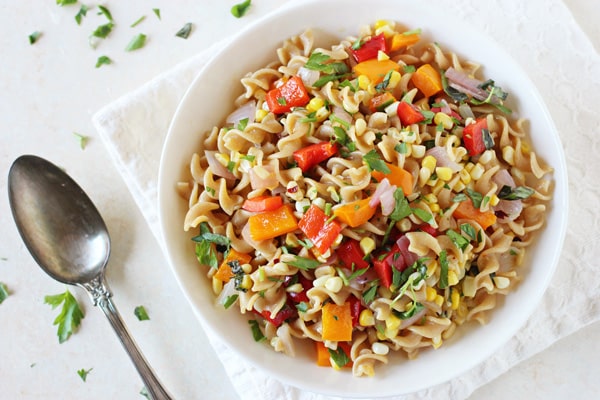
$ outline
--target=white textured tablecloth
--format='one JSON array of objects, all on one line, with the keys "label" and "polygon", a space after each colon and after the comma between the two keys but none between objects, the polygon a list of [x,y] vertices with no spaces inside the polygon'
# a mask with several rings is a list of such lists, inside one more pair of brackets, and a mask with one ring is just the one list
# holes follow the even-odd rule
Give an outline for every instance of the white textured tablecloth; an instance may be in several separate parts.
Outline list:
[{"label": "white textured tablecloth", "polygon": [[[519,362],[546,348],[557,340],[591,323],[600,319],[600,303],[597,298],[600,293],[600,213],[597,205],[600,195],[600,127],[597,108],[600,102],[600,57],[588,38],[582,31],[563,2],[559,0],[541,0],[519,1],[429,0],[437,6],[448,8],[498,41],[521,64],[545,99],[559,132],[565,149],[568,166],[570,203],[568,231],[564,249],[557,271],[540,305],[521,331],[484,363],[450,382],[402,398],[406,399],[465,398],[480,386],[495,378]],[[175,110],[186,89],[202,66],[215,52],[213,46],[97,112],[92,119],[98,132],[160,244],[157,210],[157,178],[162,145]],[[213,343],[241,399],[282,399],[321,400],[326,398],[281,384],[241,360],[223,344],[212,338]]]}]

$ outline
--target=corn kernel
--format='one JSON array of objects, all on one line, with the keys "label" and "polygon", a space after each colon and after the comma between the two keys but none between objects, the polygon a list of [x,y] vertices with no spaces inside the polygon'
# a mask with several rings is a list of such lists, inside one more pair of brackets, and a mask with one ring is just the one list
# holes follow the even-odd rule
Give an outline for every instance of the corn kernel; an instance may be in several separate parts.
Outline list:
[{"label": "corn kernel", "polygon": [[511,146],[507,146],[502,149],[502,156],[503,158],[508,164],[513,165],[515,164],[514,157],[514,150]]},{"label": "corn kernel", "polygon": [[463,191],[466,187],[466,185],[461,181],[459,181],[454,184],[453,189],[456,193],[459,193]]},{"label": "corn kernel", "polygon": [[381,355],[385,355],[389,353],[389,347],[385,344],[380,342],[376,342],[371,345],[371,348],[374,354]]},{"label": "corn kernel", "polygon": [[449,271],[448,272],[448,284],[449,286],[453,286],[457,284],[459,282],[458,277],[455,271],[451,270]]},{"label": "corn kernel", "polygon": [[212,279],[212,288],[213,292],[215,295],[219,295],[221,292],[223,288],[223,283],[221,280],[214,277]]},{"label": "corn kernel", "polygon": [[[394,331],[399,329],[402,321],[401,319],[392,314],[387,317],[385,321],[386,327],[386,333],[389,329],[389,331]],[[387,337],[387,332],[386,335]]]},{"label": "corn kernel", "polygon": [[481,164],[477,163],[472,169],[470,172],[471,178],[474,180],[476,180],[480,179],[485,171],[484,167]]},{"label": "corn kernel", "polygon": [[389,26],[394,23],[391,21],[380,19],[381,20],[377,20],[374,24],[374,28],[377,29],[381,28],[385,26]]},{"label": "corn kernel", "polygon": [[377,331],[376,336],[378,340],[386,340],[387,338],[385,334],[386,333],[383,333],[378,330]]},{"label": "corn kernel", "polygon": [[230,161],[230,159],[228,155],[221,153],[215,153],[215,159],[221,164],[226,167],[227,167]]},{"label": "corn kernel", "polygon": [[493,160],[495,153],[494,151],[490,150],[486,150],[481,154],[479,159],[478,162],[484,164],[486,164]]},{"label": "corn kernel", "polygon": [[438,200],[436,195],[432,193],[426,194],[428,195],[423,196],[423,199],[428,203],[437,203]]},{"label": "corn kernel", "polygon": [[435,204],[430,204],[430,206],[429,206],[432,213],[436,214],[440,212],[441,209],[438,203],[433,203]]},{"label": "corn kernel", "polygon": [[377,55],[377,59],[378,61],[382,61],[389,60],[389,56],[384,52],[380,50],[379,50]]},{"label": "corn kernel", "polygon": [[257,109],[255,113],[255,121],[259,123],[268,115],[268,111],[263,109]]},{"label": "corn kernel", "polygon": [[328,118],[330,113],[327,107],[321,107],[316,111],[316,115],[315,116],[318,122],[322,122]]},{"label": "corn kernel", "polygon": [[299,293],[303,291],[303,287],[302,284],[298,283],[291,285],[286,288],[285,291],[289,293]]},{"label": "corn kernel", "polygon": [[331,277],[327,280],[325,284],[325,288],[335,293],[339,292],[342,288],[343,287],[343,283],[342,279],[338,276],[334,276],[336,277]]},{"label": "corn kernel", "polygon": [[464,277],[462,287],[462,291],[464,296],[469,297],[474,297],[476,293],[476,290],[475,277],[468,275]]},{"label": "corn kernel", "polygon": [[241,267],[244,272],[244,273],[249,274],[253,271],[253,266],[251,264],[247,263],[243,264],[242,263]]},{"label": "corn kernel", "polygon": [[446,182],[452,179],[452,177],[453,173],[451,168],[447,167],[435,167],[436,175],[437,175],[439,179]]},{"label": "corn kernel", "polygon": [[495,285],[498,289],[506,289],[510,285],[510,281],[509,278],[500,276],[495,276],[493,279],[493,281]]},{"label": "corn kernel", "polygon": [[307,198],[305,198],[301,200],[296,202],[295,205],[295,210],[300,213],[304,213],[305,208],[309,208],[310,206],[310,200]]},{"label": "corn kernel", "polygon": [[325,208],[325,204],[326,202],[324,198],[320,197],[316,197],[312,202],[312,204],[313,204],[322,209],[323,211]]},{"label": "corn kernel", "polygon": [[448,115],[442,112],[437,112],[434,117],[434,123],[437,125],[441,125],[445,128],[444,129],[448,130],[452,129],[454,123],[451,117]]},{"label": "corn kernel", "polygon": [[367,90],[370,84],[371,83],[369,78],[365,75],[359,75],[357,79],[359,88],[363,90]]},{"label": "corn kernel", "polygon": [[366,90],[369,94],[373,95],[377,94],[378,90],[375,84],[373,83],[369,83]]},{"label": "corn kernel", "polygon": [[317,186],[311,186],[307,189],[306,193],[306,197],[311,200],[315,200],[316,199],[318,195],[318,191],[316,187]]},{"label": "corn kernel", "polygon": [[252,277],[251,279],[250,275],[245,274],[242,279],[242,281],[240,285],[240,288],[248,290],[252,288],[253,284]]},{"label": "corn kernel", "polygon": [[489,201],[490,206],[494,207],[494,206],[498,205],[498,204],[500,200],[496,194],[493,194],[490,198],[490,203]]},{"label": "corn kernel", "polygon": [[437,305],[441,307],[442,306],[444,302],[444,298],[443,296],[438,294],[435,299],[434,301]]},{"label": "corn kernel", "polygon": [[436,166],[437,162],[436,158],[430,155],[424,157],[421,163],[422,167],[428,169],[432,174]]},{"label": "corn kernel", "polygon": [[428,181],[431,176],[432,171],[427,168],[423,167],[419,170],[419,184],[422,186],[424,186]]},{"label": "corn kernel", "polygon": [[371,326],[375,325],[375,321],[373,313],[370,309],[363,309],[359,315],[359,324],[364,327]]},{"label": "corn kernel", "polygon": [[375,241],[370,237],[364,237],[360,240],[359,245],[360,247],[363,252],[363,254],[367,255],[371,253],[375,248]]},{"label": "corn kernel", "polygon": [[412,157],[417,158],[421,158],[425,156],[426,148],[424,145],[412,145],[411,153]]},{"label": "corn kernel", "polygon": [[392,71],[392,72],[390,75],[390,76],[387,87],[389,89],[394,89],[399,83],[401,79],[401,74],[397,71]]},{"label": "corn kernel", "polygon": [[460,294],[457,289],[453,289],[451,295],[451,309],[455,310],[458,309],[460,302]]},{"label": "corn kernel", "polygon": [[466,168],[464,168],[459,172],[459,176],[461,180],[464,184],[469,184],[471,181],[471,176],[469,172]]},{"label": "corn kernel", "polygon": [[409,218],[404,218],[402,219],[396,223],[396,227],[399,231],[404,232],[409,232],[412,228],[412,223]]},{"label": "corn kernel", "polygon": [[437,295],[437,292],[435,288],[431,287],[427,286],[429,287],[426,287],[426,300],[432,302],[430,301],[434,301]]},{"label": "corn kernel", "polygon": [[437,349],[442,345],[443,341],[441,337],[442,336],[437,336],[433,338],[432,339],[432,344],[434,349]]},{"label": "corn kernel", "polygon": [[325,104],[323,99],[319,97],[313,97],[309,102],[306,107],[306,108],[309,113],[314,112],[315,112],[324,106]]},{"label": "corn kernel", "polygon": [[468,162],[464,167],[465,170],[469,172],[472,170],[475,165],[471,162]]}]

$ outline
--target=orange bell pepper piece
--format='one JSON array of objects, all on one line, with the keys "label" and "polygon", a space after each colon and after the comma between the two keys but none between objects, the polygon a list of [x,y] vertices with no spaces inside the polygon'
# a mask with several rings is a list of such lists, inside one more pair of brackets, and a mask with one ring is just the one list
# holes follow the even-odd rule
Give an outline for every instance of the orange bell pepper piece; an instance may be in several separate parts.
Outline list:
[{"label": "orange bell pepper piece", "polygon": [[388,174],[375,170],[372,171],[372,177],[380,182],[385,178],[389,179],[390,184],[402,188],[405,196],[411,195],[413,190],[413,178],[412,174],[402,168],[392,164],[386,163],[391,172]]},{"label": "orange bell pepper piece", "polygon": [[440,92],[443,88],[440,74],[434,67],[429,64],[424,64],[415,71],[411,77],[412,82],[426,97],[430,97]]},{"label": "orange bell pepper piece", "polygon": [[352,329],[353,331],[350,303],[346,302],[342,305],[338,305],[332,302],[322,306],[322,339],[332,341],[352,341]]},{"label": "orange bell pepper piece", "polygon": [[281,235],[294,231],[298,228],[298,222],[290,206],[286,204],[275,210],[264,212],[250,216],[248,220],[251,238],[256,241],[260,241],[274,238]]},{"label": "orange bell pepper piece", "polygon": [[369,196],[368,198],[351,202],[338,207],[333,210],[333,214],[341,221],[352,227],[357,227],[367,222],[375,213],[377,207],[371,207],[369,204],[371,198]]},{"label": "orange bell pepper piece", "polygon": [[384,78],[387,73],[392,70],[396,71],[400,71],[400,65],[396,62],[390,59],[386,60],[370,59],[371,60],[364,61],[357,64],[353,67],[355,74],[359,75],[363,75],[367,76],[372,84],[377,84],[383,81]]},{"label": "orange bell pepper piece", "polygon": [[459,203],[459,206],[455,210],[453,214],[455,218],[469,219],[474,221],[478,223],[484,230],[495,223],[497,218],[493,212],[489,211],[482,212],[477,208],[475,208],[470,198]]},{"label": "orange bell pepper piece", "polygon": [[410,46],[416,44],[420,39],[420,35],[417,33],[397,33],[392,36],[390,43],[390,52],[396,51],[403,47]]},{"label": "orange bell pepper piece", "polygon": [[275,196],[263,195],[250,199],[246,199],[242,205],[242,209],[253,212],[271,211],[277,209],[283,205],[283,201],[281,196]]},{"label": "orange bell pepper piece", "polygon": [[301,219],[298,224],[299,229],[309,238],[321,254],[324,254],[329,249],[336,239],[342,229],[340,224],[335,221],[331,221],[327,222],[329,218],[324,211],[314,204],[313,203]]},{"label": "orange bell pepper piece", "polygon": [[246,264],[250,262],[252,258],[249,254],[241,253],[231,248],[229,252],[219,267],[217,271],[214,276],[215,278],[220,280],[225,283],[229,281],[234,275],[228,263],[237,260],[241,264]]},{"label": "orange bell pepper piece", "polygon": [[282,85],[267,92],[265,99],[270,111],[276,114],[280,114],[291,111],[292,107],[301,107],[307,104],[310,100],[308,93],[300,77],[298,76],[293,76]]}]

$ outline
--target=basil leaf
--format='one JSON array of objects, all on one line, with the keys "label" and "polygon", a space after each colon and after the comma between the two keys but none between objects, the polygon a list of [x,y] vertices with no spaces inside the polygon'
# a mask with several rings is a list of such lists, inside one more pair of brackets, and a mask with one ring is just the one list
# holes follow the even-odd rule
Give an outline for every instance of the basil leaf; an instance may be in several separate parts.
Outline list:
[{"label": "basil leaf", "polygon": [[397,188],[394,193],[395,205],[394,209],[390,215],[390,219],[397,222],[406,217],[411,216],[412,211],[408,202],[403,192],[402,188]]},{"label": "basil leaf", "polygon": [[469,188],[466,188],[466,190],[467,194],[472,201],[474,207],[476,208],[480,208],[483,198],[482,194],[479,193]]},{"label": "basil leaf", "polygon": [[86,382],[87,376],[92,370],[93,368],[86,370],[82,368],[83,369],[78,370],[77,373],[84,382]]},{"label": "basil leaf", "polygon": [[447,258],[447,254],[446,250],[443,250],[439,255],[440,269],[440,278],[438,284],[438,285],[440,289],[444,289],[448,287],[448,268],[449,266]]},{"label": "basil leaf", "polygon": [[243,2],[235,5],[231,8],[231,13],[234,17],[239,18],[243,17],[251,6],[251,0],[247,0]]},{"label": "basil leaf", "polygon": [[95,67],[97,68],[101,67],[103,65],[108,65],[112,63],[112,60],[107,56],[103,55],[98,58]]},{"label": "basil leaf", "polygon": [[466,234],[473,240],[477,240],[477,234],[475,230],[471,225],[467,223],[464,223],[460,225],[460,230],[464,232]]},{"label": "basil leaf", "polygon": [[62,308],[60,313],[54,320],[53,324],[58,326],[57,334],[59,339],[59,343],[65,342],[79,325],[84,317],[84,314],[75,298],[68,289],[64,293],[53,295],[44,296],[44,302],[50,305],[54,309],[62,304]]},{"label": "basil leaf", "polygon": [[156,8],[154,8],[152,9],[154,13],[159,20],[161,20],[161,16],[160,9]]},{"label": "basil leaf", "polygon": [[482,135],[484,144],[486,149],[492,149],[494,146],[494,142],[489,130],[490,129],[482,129]]},{"label": "basil leaf", "polygon": [[9,295],[8,289],[7,287],[4,283],[0,282],[0,305]]},{"label": "basil leaf", "polygon": [[112,22],[113,20],[113,18],[110,12],[105,6],[99,5],[98,6],[99,11],[98,15],[104,15],[108,20]]},{"label": "basil leaf", "polygon": [[145,34],[139,33],[133,37],[125,49],[127,51],[133,51],[142,48],[145,44],[147,36]]},{"label": "basil leaf", "polygon": [[41,32],[37,31],[34,32],[28,36],[29,42],[32,45],[37,42],[37,41],[41,36]]},{"label": "basil leaf", "polygon": [[108,23],[103,25],[98,26],[92,33],[92,36],[104,39],[111,33],[114,26],[115,25],[111,22]]},{"label": "basil leaf", "polygon": [[321,265],[321,262],[320,262],[316,260],[302,257],[298,256],[295,256],[294,260],[284,262],[284,263],[297,268],[305,271],[317,268]]},{"label": "basil leaf", "polygon": [[248,323],[250,326],[254,340],[257,342],[260,342],[266,340],[266,338],[260,329],[258,321],[254,320],[249,320]]},{"label": "basil leaf", "polygon": [[460,234],[450,229],[446,231],[446,235],[450,238],[457,248],[464,251],[467,246],[469,245],[469,241]]},{"label": "basil leaf", "polygon": [[328,349],[331,359],[336,365],[337,367],[341,368],[348,364],[351,360],[345,352],[339,345],[336,351],[328,348]]},{"label": "basil leaf", "polygon": [[74,4],[77,3],[77,0],[56,0],[56,4],[61,6]]},{"label": "basil leaf", "polygon": [[531,196],[535,193],[535,190],[524,186],[520,186],[513,188],[505,184],[501,189],[498,195],[499,198],[505,200],[517,200],[529,198]]},{"label": "basil leaf", "polygon": [[424,305],[419,302],[413,302],[412,306],[407,310],[403,312],[397,313],[398,317],[401,319],[407,319],[412,317],[416,314],[423,310],[424,306]]},{"label": "basil leaf", "polygon": [[412,213],[418,217],[418,218],[427,223],[431,224],[432,221],[433,223],[433,216],[428,212],[422,209],[418,208],[412,208]]},{"label": "basil leaf", "polygon": [[176,36],[185,39],[187,39],[191,33],[193,27],[192,23],[188,22],[174,35]]},{"label": "basil leaf", "polygon": [[84,4],[82,4],[79,11],[78,12],[75,16],[76,23],[79,25],[81,25],[82,19],[87,15],[87,11],[90,9]]},{"label": "basil leaf", "polygon": [[367,165],[371,171],[377,171],[381,172],[385,174],[389,174],[392,172],[389,168],[381,158],[378,152],[374,149],[363,156],[363,160]]}]

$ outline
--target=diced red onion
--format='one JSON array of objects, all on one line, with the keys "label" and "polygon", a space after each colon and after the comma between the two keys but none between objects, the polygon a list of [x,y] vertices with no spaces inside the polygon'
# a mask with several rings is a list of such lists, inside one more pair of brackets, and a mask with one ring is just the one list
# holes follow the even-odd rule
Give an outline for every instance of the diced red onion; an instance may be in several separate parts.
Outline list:
[{"label": "diced red onion", "polygon": [[298,71],[298,75],[301,79],[305,86],[310,87],[312,87],[315,82],[319,79],[320,75],[319,71],[309,69],[304,67],[300,67]]},{"label": "diced red onion", "polygon": [[206,158],[208,163],[212,170],[215,175],[220,176],[226,179],[230,179],[235,180],[235,176],[224,166],[215,158],[216,151],[205,151]]},{"label": "diced red onion", "polygon": [[475,116],[470,106],[466,103],[463,103],[459,105],[458,109],[459,113],[464,119],[469,118],[475,118]]},{"label": "diced red onion", "polygon": [[337,106],[334,106],[332,110],[333,115],[340,119],[341,120],[347,122],[348,124],[352,124],[352,116],[346,111],[342,108]]},{"label": "diced red onion", "polygon": [[478,100],[482,101],[486,99],[489,94],[484,90],[479,87],[483,82],[477,79],[469,77],[466,73],[457,70],[451,67],[446,70],[445,75],[448,80],[450,86],[477,99]]},{"label": "diced red onion", "polygon": [[406,266],[411,266],[418,260],[419,256],[415,253],[412,252],[408,249],[410,245],[410,241],[407,236],[403,235],[396,242],[403,257],[405,262]]},{"label": "diced red onion", "polygon": [[374,207],[381,203],[382,213],[385,216],[390,215],[393,211],[395,207],[395,202],[394,193],[397,188],[395,185],[390,185],[388,178],[384,178],[378,185],[369,203],[369,206]]},{"label": "diced red onion", "polygon": [[440,111],[448,115],[450,115],[452,114],[452,110],[449,105],[447,101],[444,99],[443,98],[440,102],[440,103],[442,106]]},{"label": "diced red onion", "polygon": [[445,148],[440,146],[435,146],[426,151],[426,155],[431,155],[437,160],[436,165],[440,167],[449,167],[453,172],[457,172],[461,170],[461,166],[457,163],[451,160]]},{"label": "diced red onion", "polygon": [[247,118],[249,123],[253,123],[255,119],[256,109],[256,102],[257,101],[253,100],[248,102],[241,106],[230,114],[226,119],[226,124],[233,124],[234,127],[238,125],[239,121]]},{"label": "diced red onion", "polygon": [[[500,200],[494,208],[494,211],[501,215],[500,220],[508,220],[512,221],[518,217],[523,209],[523,205],[521,200],[517,199],[518,200]],[[501,169],[492,176],[492,181],[498,185],[498,191],[502,189],[503,186],[515,187],[514,179],[506,169]]]}]

